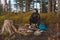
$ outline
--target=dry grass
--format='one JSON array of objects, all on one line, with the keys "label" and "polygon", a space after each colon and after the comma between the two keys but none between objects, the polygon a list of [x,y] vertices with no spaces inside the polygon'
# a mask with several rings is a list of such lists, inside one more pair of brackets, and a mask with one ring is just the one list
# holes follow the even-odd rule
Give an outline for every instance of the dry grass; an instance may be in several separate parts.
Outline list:
[{"label": "dry grass", "polygon": [[[2,25],[4,21],[4,20],[9,19],[13,20],[13,22],[14,20],[16,24],[24,24],[29,23],[29,19],[31,15],[31,12],[27,12],[25,13],[2,13],[0,16],[0,25]],[[56,14],[51,13],[47,14],[49,13],[41,13],[40,16],[41,20],[45,22],[56,22]]]}]

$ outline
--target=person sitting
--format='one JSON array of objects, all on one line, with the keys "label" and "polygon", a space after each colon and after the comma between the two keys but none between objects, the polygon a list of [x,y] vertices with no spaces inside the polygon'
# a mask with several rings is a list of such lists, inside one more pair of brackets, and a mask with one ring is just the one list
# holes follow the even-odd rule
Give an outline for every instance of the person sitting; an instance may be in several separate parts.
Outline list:
[{"label": "person sitting", "polygon": [[[30,24],[30,25],[35,24],[36,29],[37,27],[37,26],[40,22],[40,16],[37,9],[33,9],[33,13],[31,15],[29,20]],[[37,24],[37,25],[36,26],[36,24]]]}]

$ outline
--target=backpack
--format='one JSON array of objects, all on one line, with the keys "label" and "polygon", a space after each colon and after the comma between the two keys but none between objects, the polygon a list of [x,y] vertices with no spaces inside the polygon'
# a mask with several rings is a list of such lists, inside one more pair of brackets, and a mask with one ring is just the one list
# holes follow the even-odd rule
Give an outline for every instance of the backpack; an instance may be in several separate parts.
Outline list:
[{"label": "backpack", "polygon": [[45,23],[41,22],[38,27],[39,30],[47,30],[48,29]]}]

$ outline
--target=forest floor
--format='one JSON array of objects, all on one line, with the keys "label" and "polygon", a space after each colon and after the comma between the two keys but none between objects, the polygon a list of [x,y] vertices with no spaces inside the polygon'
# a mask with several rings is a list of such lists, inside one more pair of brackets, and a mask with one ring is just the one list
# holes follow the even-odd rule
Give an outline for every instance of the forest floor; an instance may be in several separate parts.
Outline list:
[{"label": "forest floor", "polygon": [[[42,35],[38,36],[31,35],[27,36],[24,36],[16,34],[16,38],[12,39],[9,40],[48,40],[48,37],[46,33],[42,33]],[[0,36],[0,40],[5,40],[4,37]]]},{"label": "forest floor", "polygon": [[[48,34],[46,31],[45,33],[43,32],[40,36],[36,36],[32,34],[33,35],[25,36],[24,36],[20,34],[15,33],[14,35],[15,35],[14,39],[11,39],[7,37],[8,39],[13,40],[48,40],[49,35]],[[50,29],[51,31],[48,31],[51,32],[52,30],[53,34],[54,32],[58,31],[56,30],[57,26],[56,24],[52,24],[50,25],[51,27],[50,28],[52,29]],[[5,37],[1,35],[0,36],[0,40],[5,40]],[[59,32],[60,30],[60,29],[58,30]],[[60,23],[59,26],[60,28]]]}]

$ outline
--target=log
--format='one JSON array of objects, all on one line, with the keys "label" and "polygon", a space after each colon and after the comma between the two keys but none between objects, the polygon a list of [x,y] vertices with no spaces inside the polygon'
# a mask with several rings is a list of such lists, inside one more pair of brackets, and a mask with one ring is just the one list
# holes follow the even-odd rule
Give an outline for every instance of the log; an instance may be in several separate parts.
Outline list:
[{"label": "log", "polygon": [[20,27],[18,30],[20,34],[24,35],[25,36],[29,35],[33,33],[33,31],[24,27]]}]

